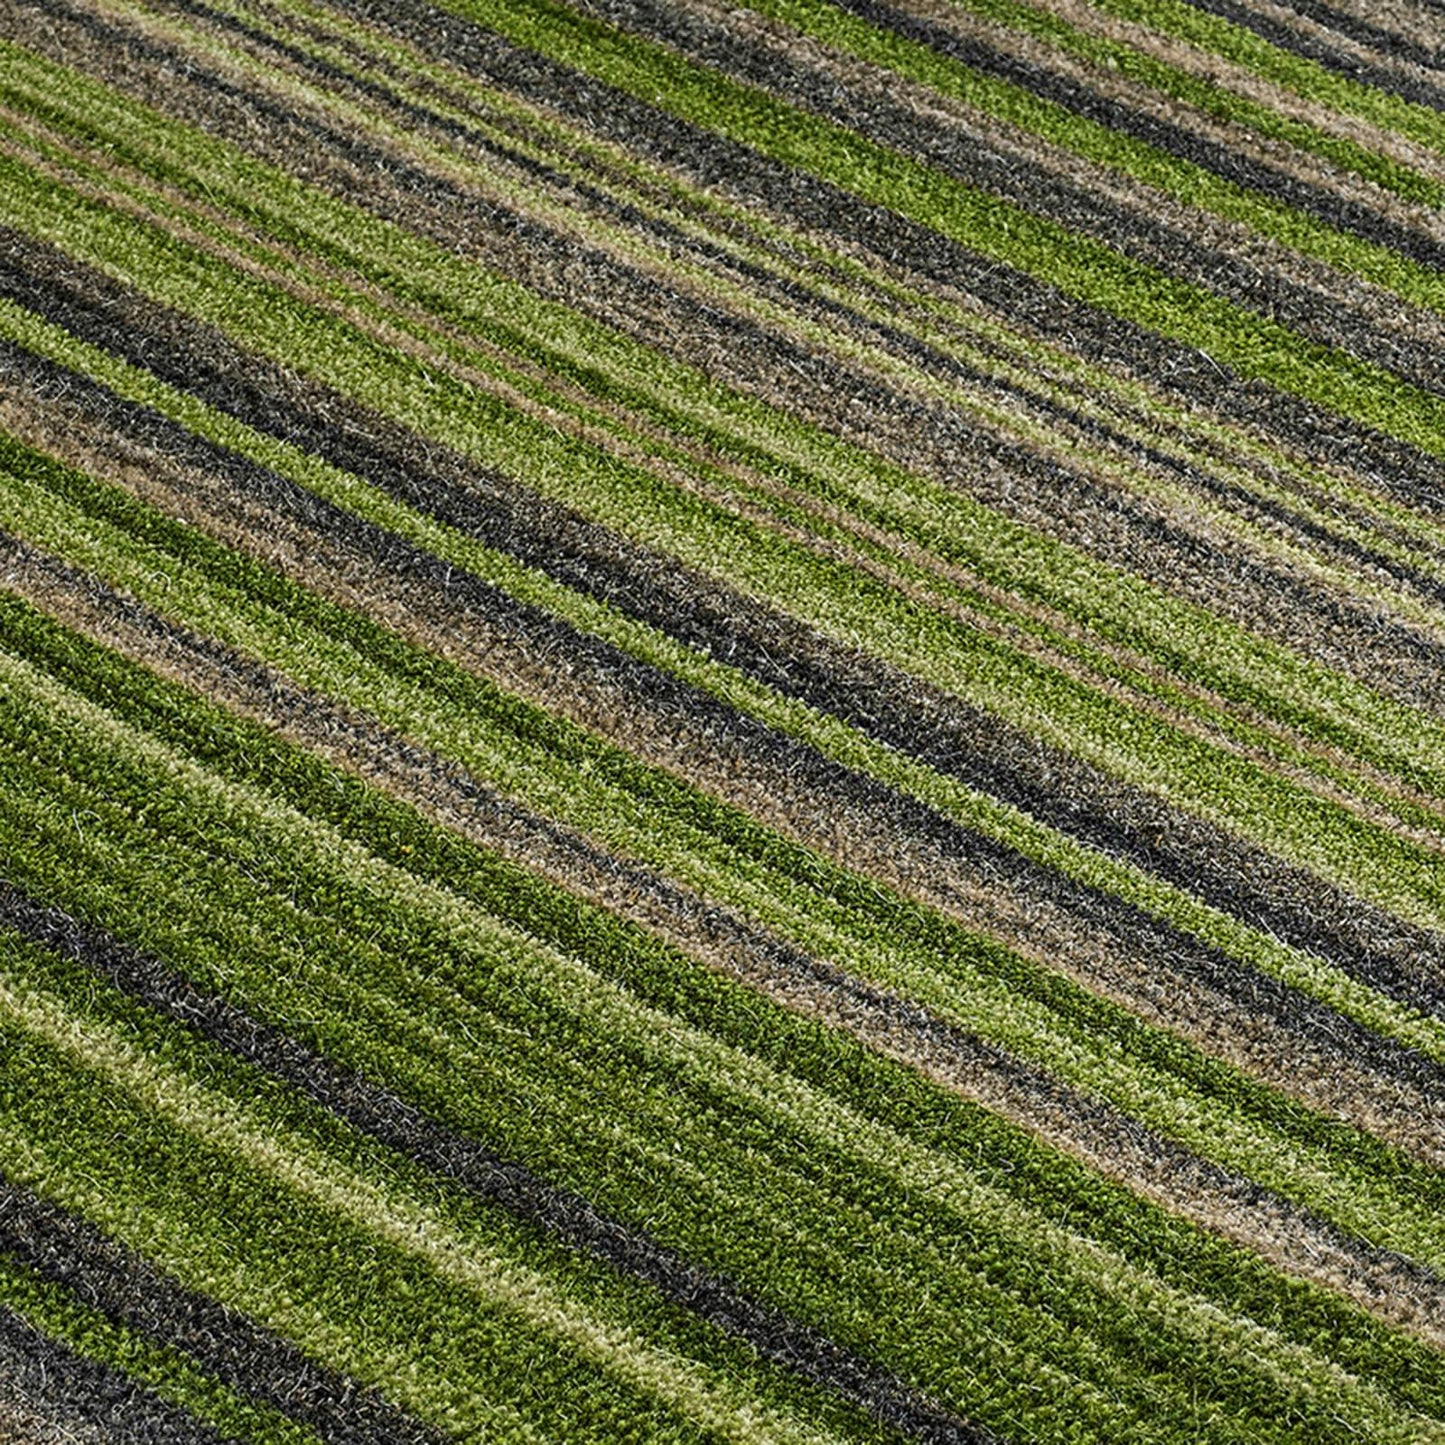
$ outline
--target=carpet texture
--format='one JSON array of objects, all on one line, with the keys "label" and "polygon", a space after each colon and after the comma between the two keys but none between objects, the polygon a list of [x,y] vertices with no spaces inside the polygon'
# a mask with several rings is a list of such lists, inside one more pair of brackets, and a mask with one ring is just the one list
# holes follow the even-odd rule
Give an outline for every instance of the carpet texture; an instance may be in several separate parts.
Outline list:
[{"label": "carpet texture", "polygon": [[1409,0],[0,0],[0,1440],[167,1442],[1290,1442],[1445,1439],[1445,3]]}]

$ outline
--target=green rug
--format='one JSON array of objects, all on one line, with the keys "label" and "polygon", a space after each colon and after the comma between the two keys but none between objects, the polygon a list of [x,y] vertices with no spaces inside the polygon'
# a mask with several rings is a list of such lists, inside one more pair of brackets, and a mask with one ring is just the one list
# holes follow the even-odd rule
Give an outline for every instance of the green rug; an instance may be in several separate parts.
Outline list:
[{"label": "green rug", "polygon": [[1445,1439],[1445,2],[1411,0],[0,0],[0,1441],[171,1442],[1307,1442]]}]

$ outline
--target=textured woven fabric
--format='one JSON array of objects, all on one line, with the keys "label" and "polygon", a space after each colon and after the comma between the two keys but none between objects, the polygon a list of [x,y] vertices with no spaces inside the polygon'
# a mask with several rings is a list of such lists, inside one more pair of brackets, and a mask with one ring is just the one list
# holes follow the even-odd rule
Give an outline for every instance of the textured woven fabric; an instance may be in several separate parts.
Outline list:
[{"label": "textured woven fabric", "polygon": [[1417,0],[0,0],[0,1440],[180,1442],[1300,1442],[1445,1440],[1445,5]]}]

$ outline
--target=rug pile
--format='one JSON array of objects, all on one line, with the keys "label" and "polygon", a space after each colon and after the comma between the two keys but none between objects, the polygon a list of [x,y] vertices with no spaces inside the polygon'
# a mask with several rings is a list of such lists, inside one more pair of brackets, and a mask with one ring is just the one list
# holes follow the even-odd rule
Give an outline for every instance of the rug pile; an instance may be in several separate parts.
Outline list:
[{"label": "rug pile", "polygon": [[0,0],[0,1439],[30,1442],[1060,1442],[1445,1441],[1445,4],[1413,0]]}]

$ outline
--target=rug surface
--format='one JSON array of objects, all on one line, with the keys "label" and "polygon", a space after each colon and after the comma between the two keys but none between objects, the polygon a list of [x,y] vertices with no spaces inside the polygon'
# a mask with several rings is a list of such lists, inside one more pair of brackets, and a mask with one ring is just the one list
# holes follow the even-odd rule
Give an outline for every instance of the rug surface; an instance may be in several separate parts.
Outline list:
[{"label": "rug surface", "polygon": [[0,1441],[169,1442],[1300,1442],[1445,1440],[1445,14],[1434,0],[0,0]]}]

